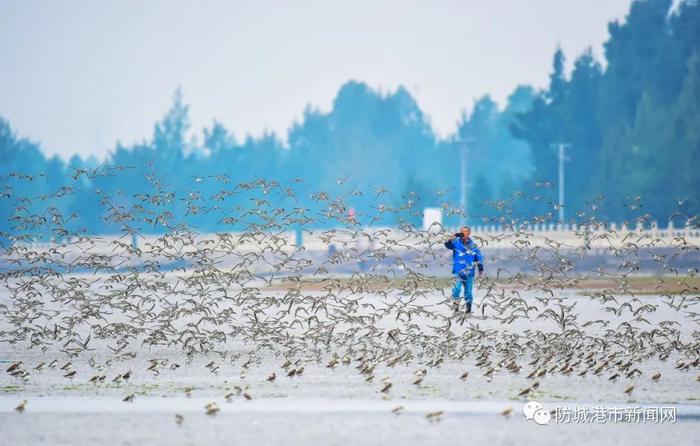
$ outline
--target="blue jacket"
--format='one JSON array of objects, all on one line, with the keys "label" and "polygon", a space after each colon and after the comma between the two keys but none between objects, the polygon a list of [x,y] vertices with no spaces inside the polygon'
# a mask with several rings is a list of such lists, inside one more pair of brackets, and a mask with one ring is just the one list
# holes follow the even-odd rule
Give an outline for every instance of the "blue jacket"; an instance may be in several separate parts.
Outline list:
[{"label": "blue jacket", "polygon": [[453,239],[444,243],[445,247],[453,251],[453,266],[452,273],[457,275],[461,271],[466,271],[470,277],[474,277],[475,273],[475,265],[481,273],[483,270],[483,258],[481,253],[474,241],[470,238],[467,239],[466,244],[463,242],[462,238]]}]

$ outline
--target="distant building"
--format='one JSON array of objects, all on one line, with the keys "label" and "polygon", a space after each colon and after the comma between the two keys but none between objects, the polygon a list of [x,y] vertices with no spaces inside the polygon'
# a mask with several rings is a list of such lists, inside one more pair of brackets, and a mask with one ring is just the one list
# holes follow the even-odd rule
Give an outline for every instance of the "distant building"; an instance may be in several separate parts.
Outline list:
[{"label": "distant building", "polygon": [[423,230],[429,230],[431,227],[431,225],[442,225],[442,208],[425,208],[423,212]]}]

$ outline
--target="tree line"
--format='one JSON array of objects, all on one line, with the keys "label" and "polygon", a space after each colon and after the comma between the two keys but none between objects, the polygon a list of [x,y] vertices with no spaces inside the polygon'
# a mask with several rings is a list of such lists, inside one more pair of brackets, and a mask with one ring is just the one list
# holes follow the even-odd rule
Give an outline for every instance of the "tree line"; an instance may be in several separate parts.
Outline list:
[{"label": "tree line", "polygon": [[[420,225],[423,207],[443,207],[446,225],[459,222],[460,151],[467,145],[469,222],[474,224],[517,219],[533,222],[557,222],[557,144],[566,143],[566,220],[574,223],[591,219],[620,222],[644,215],[653,220],[687,220],[698,214],[700,180],[700,4],[694,0],[684,0],[674,7],[672,0],[640,0],[633,2],[624,21],[610,23],[604,61],[597,61],[590,50],[575,58],[570,75],[565,71],[565,56],[560,49],[554,53],[549,85],[541,91],[525,85],[516,87],[502,108],[488,96],[477,100],[470,111],[461,115],[456,133],[446,138],[437,137],[423,111],[405,88],[383,94],[352,80],[341,87],[328,113],[308,106],[299,122],[292,123],[284,139],[273,132],[240,140],[216,120],[196,136],[190,130],[189,110],[180,91],[148,140],[126,147],[118,143],[104,162],[74,156],[66,161],[57,156],[46,157],[37,143],[16,136],[8,122],[0,118],[0,175],[4,178],[0,195],[0,231],[6,235],[28,227],[26,217],[37,211],[46,212],[47,197],[54,212],[62,214],[71,228],[94,233],[117,231],[121,226],[114,209],[135,209],[147,213],[156,207],[150,200],[154,191],[174,193],[167,205],[186,222],[206,231],[239,230],[244,223],[225,216],[259,207],[251,190],[228,188],[262,179],[255,187],[273,183],[280,192],[267,197],[267,205],[323,212],[333,200],[344,203],[342,212],[358,216],[362,223]],[[320,226],[332,224],[321,218],[308,224]],[[157,224],[144,230],[161,231]],[[32,200],[17,205],[22,196]]]}]

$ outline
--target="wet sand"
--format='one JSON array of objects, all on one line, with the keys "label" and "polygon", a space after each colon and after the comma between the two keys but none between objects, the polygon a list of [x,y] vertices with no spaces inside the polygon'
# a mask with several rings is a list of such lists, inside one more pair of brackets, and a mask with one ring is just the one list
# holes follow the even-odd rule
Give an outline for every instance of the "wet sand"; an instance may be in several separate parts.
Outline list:
[{"label": "wet sand", "polygon": [[[526,376],[534,369],[527,354],[517,359],[521,369],[517,374],[502,367],[489,374],[472,354],[458,360],[447,356],[437,365],[420,356],[393,366],[378,360],[371,382],[358,372],[359,358],[349,354],[349,362],[326,367],[336,351],[299,358],[294,367],[305,367],[301,376],[287,377],[281,365],[286,359],[269,352],[260,352],[254,365],[247,362],[250,346],[232,343],[221,354],[211,353],[189,357],[168,347],[128,348],[136,357],[118,357],[96,340],[92,349],[71,360],[75,376],[67,379],[60,367],[69,360],[57,350],[28,350],[22,345],[3,345],[1,351],[0,396],[0,428],[5,444],[282,444],[463,444],[470,441],[517,445],[550,442],[613,444],[694,444],[700,433],[700,371],[697,367],[677,368],[689,358],[674,354],[663,360],[655,355],[636,364],[641,374],[610,380],[612,371],[579,373],[551,373],[536,379],[539,387],[523,397],[518,394],[536,380]],[[676,423],[550,423],[544,427],[525,419],[521,408],[532,399],[551,411],[558,407],[676,407]],[[489,306],[481,317],[477,291],[477,315],[454,324],[453,333],[463,336],[475,328],[494,331],[504,340],[511,334],[526,335],[531,330],[556,332],[556,323],[532,317],[505,324]],[[650,328],[664,321],[676,321],[680,339],[691,340],[698,336],[698,323],[691,317],[697,303],[693,300],[678,310],[663,302],[669,297],[650,295],[643,298],[657,305],[655,312],[646,315]],[[618,315],[604,310],[600,303],[574,289],[561,293],[562,304],[574,304],[579,322],[605,320],[609,329],[626,322],[646,328],[626,311]],[[422,305],[440,314],[450,314],[441,296],[426,297]],[[26,379],[13,378],[3,370],[20,360],[32,374]],[[204,406],[214,401],[221,410],[214,416],[206,416]],[[41,361],[47,364],[57,358],[56,367],[33,370]],[[129,381],[112,382],[115,377],[132,370]],[[429,331],[432,320],[418,318],[415,322]],[[584,328],[593,335],[601,331],[601,323]],[[23,414],[13,410],[25,398],[28,402]],[[160,362],[157,372],[147,370],[152,359]],[[437,421],[430,421],[426,415],[443,410]],[[422,382],[415,384],[418,370],[426,370]],[[88,382],[95,376],[105,375],[104,382]],[[185,417],[181,426],[175,423],[175,414]],[[387,381],[393,384],[387,392],[380,392]],[[133,403],[121,401],[128,395],[134,395]],[[524,298],[531,299],[530,292],[521,289]],[[378,324],[390,330],[390,320]],[[654,373],[662,373],[658,381],[650,379]],[[635,389],[628,395],[623,391],[633,385]],[[271,382],[266,379],[274,372],[277,378]],[[402,405],[399,416],[391,411]],[[213,360],[218,368],[206,367]],[[466,340],[476,346],[479,340]],[[501,413],[512,408],[510,416]]]}]

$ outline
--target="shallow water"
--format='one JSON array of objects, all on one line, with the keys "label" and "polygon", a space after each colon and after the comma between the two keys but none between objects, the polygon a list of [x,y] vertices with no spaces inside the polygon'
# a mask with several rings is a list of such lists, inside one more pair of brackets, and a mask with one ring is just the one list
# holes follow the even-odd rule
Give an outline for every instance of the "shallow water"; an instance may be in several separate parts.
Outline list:
[{"label": "shallow water", "polygon": [[436,407],[429,404],[416,411],[408,410],[400,415],[378,410],[319,410],[309,411],[287,410],[235,410],[233,404],[226,406],[215,416],[207,416],[201,411],[181,411],[182,425],[176,425],[174,410],[131,411],[51,412],[0,413],[0,428],[5,444],[19,445],[27,444],[77,445],[98,444],[121,445],[144,444],[192,445],[199,444],[290,444],[354,445],[419,444],[461,445],[468,443],[507,445],[586,443],[593,441],[598,445],[673,445],[694,444],[700,433],[700,424],[694,419],[679,418],[675,423],[655,424],[559,424],[539,425],[515,412],[508,419],[499,414],[453,411],[447,406],[439,421],[429,421],[421,410]]}]

